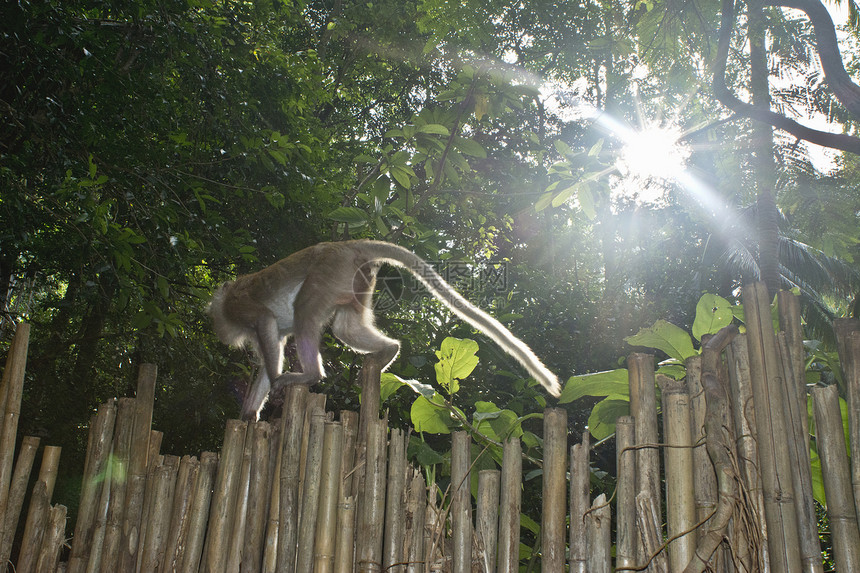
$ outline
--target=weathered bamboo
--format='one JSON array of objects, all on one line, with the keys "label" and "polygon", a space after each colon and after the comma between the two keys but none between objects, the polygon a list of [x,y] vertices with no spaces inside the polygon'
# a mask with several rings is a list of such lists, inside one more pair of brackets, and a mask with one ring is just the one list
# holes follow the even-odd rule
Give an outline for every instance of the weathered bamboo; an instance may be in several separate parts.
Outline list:
[{"label": "weathered bamboo", "polygon": [[113,442],[111,450],[111,467],[110,497],[106,519],[104,539],[102,543],[101,573],[113,573],[118,570],[118,561],[120,557],[120,547],[127,489],[127,475],[129,467],[129,450],[134,421],[135,398],[122,397],[117,400],[117,410]]},{"label": "weathered bamboo", "polygon": [[[635,453],[632,449],[635,438],[634,419],[630,416],[621,416],[616,422],[616,472],[617,476],[616,511],[617,530],[616,537],[616,567],[620,569],[626,567],[631,568],[636,565],[636,546],[638,539],[638,534],[636,529],[635,490]],[[588,573],[584,564],[576,568],[571,561],[570,573]],[[572,511],[571,528],[574,522]],[[574,546],[572,540],[571,545],[571,553]]]},{"label": "weathered bamboo", "polygon": [[[26,323],[18,323],[8,354],[0,388],[0,412],[3,416],[0,420],[0,517],[6,515],[10,483],[12,478],[14,454],[21,403],[29,342],[30,325]],[[0,519],[0,539],[6,538],[5,520]],[[7,570],[7,556],[3,554],[4,559],[0,563],[0,569]]]},{"label": "weathered bamboo", "polygon": [[381,371],[384,366],[376,354],[369,354],[364,357],[360,374],[361,398],[358,435],[357,439],[360,444],[366,443],[368,426],[375,423],[379,418],[380,398],[381,387],[380,383]]},{"label": "weathered bamboo", "polygon": [[[788,348],[788,355],[787,360],[794,378],[787,381],[787,386],[794,397],[796,409],[801,412],[807,412],[807,395],[805,375],[805,358],[806,354],[803,344],[803,329],[800,308],[799,297],[788,291],[780,291],[777,295],[780,329],[784,332]],[[802,436],[809,436],[808,416],[804,415],[800,420]]]},{"label": "weathered bamboo", "polygon": [[170,528],[168,532],[164,554],[163,565],[160,570],[174,572],[179,570],[185,551],[190,528],[191,506],[193,498],[193,488],[198,476],[200,465],[196,457],[187,455],[181,458],[177,475],[170,517]]},{"label": "weathered bamboo", "polygon": [[266,573],[274,573],[277,568],[277,564],[280,510],[280,474],[283,456],[283,434],[284,427],[282,418],[273,423],[273,437],[270,452],[271,478],[269,506],[265,534],[261,572]]},{"label": "weathered bamboo", "polygon": [[[424,527],[426,518],[427,498],[427,490],[423,475],[420,470],[414,470],[409,489],[407,505],[407,541],[407,573],[420,573],[424,571],[425,550],[424,545]],[[494,570],[495,560],[492,567],[489,571]]]},{"label": "weathered bamboo", "polygon": [[504,445],[503,460],[501,472],[501,507],[499,523],[499,537],[497,569],[498,573],[517,573],[519,568],[520,517],[521,505],[522,463],[522,452],[519,438],[509,438]]},{"label": "weathered bamboo", "polygon": [[782,363],[782,378],[785,382],[785,391],[782,396],[787,419],[788,429],[792,436],[788,443],[788,451],[795,495],[795,509],[798,519],[799,550],[802,562],[801,570],[807,573],[824,573],[818,531],[818,519],[814,504],[812,480],[810,463],[808,434],[804,432],[805,422],[808,418],[804,388],[802,404],[796,388],[801,387],[802,370],[799,377],[794,370],[796,366],[786,332],[779,332],[777,337]]},{"label": "weathered bamboo", "polygon": [[39,437],[25,436],[22,441],[12,478],[4,520],[4,524],[2,528],[3,536],[0,542],[0,563],[6,563],[10,557],[14,535],[17,529],[32,468],[40,441]]},{"label": "weathered bamboo", "polygon": [[655,506],[654,499],[649,497],[647,492],[641,491],[636,495],[637,517],[637,524],[640,535],[640,544],[645,556],[644,560],[650,562],[647,571],[655,573],[669,573],[668,564],[665,553],[662,549],[662,537],[659,517]]},{"label": "weathered bamboo", "polygon": [[[686,378],[687,389],[690,399],[690,425],[691,437],[694,448],[692,453],[694,466],[693,473],[693,478],[696,514],[697,521],[703,521],[714,512],[717,502],[717,486],[714,465],[708,454],[705,442],[705,419],[707,408],[704,391],[701,379],[701,355],[686,359]],[[700,539],[705,533],[705,528],[698,528],[697,535]]]},{"label": "weathered bamboo", "polygon": [[542,568],[551,571],[564,571],[565,558],[567,495],[566,473],[567,469],[567,411],[561,408],[547,408],[544,412],[544,443],[542,513],[541,540]]},{"label": "weathered bamboo", "polygon": [[837,388],[832,386],[818,387],[812,389],[814,415],[816,430],[816,441],[821,461],[828,515],[832,531],[832,541],[837,570],[847,572],[860,571],[860,532],[850,479],[850,475]]},{"label": "weathered bamboo", "polygon": [[[637,494],[644,492],[655,505],[655,511],[660,515],[662,506],[661,499],[660,472],[659,433],[657,420],[656,385],[654,371],[654,355],[634,352],[628,358],[627,362],[630,387],[630,414],[634,418],[635,428]],[[636,558],[640,562],[647,556],[640,551]],[[637,544],[637,548],[642,549],[641,544]]]},{"label": "weathered bamboo", "polygon": [[667,532],[670,539],[669,550],[670,571],[682,571],[690,561],[695,550],[696,540],[694,529],[696,522],[696,512],[693,477],[693,459],[690,411],[690,401],[685,381],[672,379],[659,374],[657,378],[662,390],[662,403],[665,446],[664,453],[664,462],[666,470],[666,496]]},{"label": "weathered bamboo", "polygon": [[334,569],[335,573],[352,573],[354,562],[354,546],[356,515],[355,497],[349,496],[342,499],[341,503],[338,504],[337,525],[337,545],[335,553],[335,560]]},{"label": "weathered bamboo", "polygon": [[499,494],[500,478],[500,471],[489,469],[479,471],[476,510],[476,531],[484,567],[483,571],[489,572],[495,570],[497,544],[498,539]]},{"label": "weathered bamboo", "polygon": [[119,545],[118,570],[133,571],[136,566],[140,537],[141,520],[143,513],[147,469],[149,460],[152,415],[157,367],[153,364],[143,364],[139,372],[137,392],[134,404],[134,419],[130,439],[126,494],[124,506],[121,543]]},{"label": "weathered bamboo", "polygon": [[339,416],[343,429],[344,440],[343,457],[341,465],[342,476],[339,497],[341,499],[350,496],[355,496],[357,493],[354,486],[357,438],[359,424],[358,413],[349,411],[340,411]]},{"label": "weathered bamboo", "polygon": [[261,570],[262,562],[267,514],[267,505],[271,495],[271,483],[272,469],[270,440],[272,440],[273,426],[264,420],[252,424],[253,443],[252,448],[252,462],[249,489],[249,495],[244,545],[245,546],[240,569],[243,573],[255,573]]},{"label": "weathered bamboo", "polygon": [[116,405],[113,399],[99,406],[97,414],[91,419],[87,452],[84,469],[79,510],[68,567],[69,573],[83,573],[86,569],[90,558],[91,546],[96,525],[96,517],[99,512],[99,502],[102,498],[102,487],[105,482],[102,478],[108,462],[116,414]]},{"label": "weathered bamboo", "polygon": [[[590,434],[587,430],[583,432],[582,442],[572,446],[570,450],[570,501],[569,568],[572,573],[585,573],[587,569],[587,526],[585,517],[590,507],[590,471],[589,464],[590,442]],[[632,454],[628,457],[632,459]]]},{"label": "weathered bamboo", "polygon": [[181,573],[197,573],[202,559],[204,544],[204,538],[206,531],[212,493],[212,489],[219,464],[218,455],[212,452],[202,452],[200,456],[199,467],[196,480],[194,484],[190,510],[187,542],[180,569]]},{"label": "weathered bamboo", "polygon": [[302,487],[301,511],[299,521],[296,573],[312,573],[314,566],[314,545],[319,505],[319,497],[322,477],[320,471],[324,454],[323,447],[323,439],[326,416],[324,405],[317,400],[311,400],[305,416],[306,422],[309,426],[308,436],[306,442],[306,457],[304,477]]},{"label": "weathered bamboo", "polygon": [[57,505],[50,508],[47,523],[40,548],[35,570],[39,573],[54,573],[57,569],[61,550],[65,542],[65,531],[67,508],[62,505]]},{"label": "weathered bamboo", "polygon": [[163,438],[163,433],[152,430],[150,434],[147,474],[144,490],[143,505],[141,516],[140,536],[138,540],[137,573],[141,573],[140,568],[142,560],[142,552],[146,543],[146,536],[148,532],[148,526],[154,498],[155,476],[157,469],[162,466],[164,457],[160,452],[160,445]]},{"label": "weathered bamboo", "polygon": [[39,552],[45,530],[45,526],[49,512],[49,503],[47,493],[47,485],[41,481],[37,481],[33,489],[24,530],[20,552],[15,569],[16,573],[29,573],[35,570]]},{"label": "weathered bamboo", "polygon": [[605,494],[600,494],[594,501],[587,518],[587,572],[592,573],[608,573],[612,570],[611,563],[611,512]]},{"label": "weathered bamboo", "polygon": [[471,455],[471,438],[467,431],[459,431],[452,434],[451,468],[451,505],[450,509],[452,524],[453,558],[453,573],[465,573],[471,571],[472,528],[471,485],[470,477]]},{"label": "weathered bamboo", "polygon": [[250,483],[251,475],[254,434],[253,429],[253,423],[249,422],[246,427],[236,494],[235,505],[233,512],[233,522],[229,531],[228,550],[226,566],[226,570],[235,572],[240,570],[245,548],[245,532],[247,525]]},{"label": "weathered bamboo", "polygon": [[283,416],[281,434],[282,445],[278,489],[279,487],[279,510],[277,544],[277,572],[293,571],[295,566],[297,534],[299,511],[300,452],[304,421],[305,406],[308,399],[308,390],[306,384],[288,385],[285,400],[285,411]]},{"label": "weathered bamboo", "polygon": [[220,461],[214,487],[204,550],[203,564],[201,568],[203,572],[217,572],[223,570],[228,556],[230,535],[235,515],[236,500],[240,489],[241,467],[247,424],[239,420],[227,420]]},{"label": "weathered bamboo", "polygon": [[[340,488],[343,439],[343,429],[340,422],[326,421],[324,429],[324,437],[323,448],[324,454],[320,471],[321,479],[319,502],[319,509],[317,513],[316,536],[314,547],[314,573],[333,573],[335,569],[336,545],[336,538],[344,532],[337,531],[338,497]],[[353,541],[351,535],[348,540]]]},{"label": "weathered bamboo", "polygon": [[147,531],[144,544],[141,551],[140,571],[146,572],[164,571],[166,540],[169,531],[177,476],[180,459],[176,456],[164,456],[161,464],[154,471],[153,499],[151,509],[146,527]]},{"label": "weathered bamboo", "polygon": [[49,500],[52,498],[55,485],[57,479],[58,469],[62,448],[58,446],[45,446],[42,457],[38,479],[46,483]]},{"label": "weathered bamboo", "polygon": [[406,457],[406,434],[401,430],[391,429],[389,437],[389,449],[387,482],[385,526],[383,548],[383,569],[390,573],[403,573],[403,540],[405,531],[403,526],[405,506],[405,494],[407,462]]},{"label": "weathered bamboo", "polygon": [[762,477],[764,500],[764,513],[767,524],[768,555],[773,573],[791,573],[800,571],[798,521],[794,501],[795,497],[791,475],[791,463],[785,445],[792,436],[788,430],[781,394],[783,385],[780,375],[781,366],[777,352],[777,347],[770,310],[770,298],[766,287],[762,282],[744,286],[743,294],[750,364],[750,371],[756,414],[758,457]]},{"label": "weathered bamboo", "polygon": [[860,331],[860,319],[854,318],[838,318],[833,320],[833,329],[836,336],[837,348],[843,373],[845,376],[849,372],[854,358],[852,354],[849,350],[849,339],[851,334]]},{"label": "weathered bamboo", "polygon": [[107,517],[110,499],[112,495],[112,479],[114,467],[108,458],[103,476],[103,480],[97,511],[94,519],[93,534],[90,543],[90,553],[86,568],[86,573],[99,573],[103,557],[103,547],[107,525]]},{"label": "weathered bamboo", "polygon": [[860,518],[860,333],[852,333],[848,339],[849,353],[852,357],[851,365],[846,376],[847,396],[847,412],[849,423],[849,436],[851,467],[851,479],[857,514]]},{"label": "weathered bamboo", "polygon": [[381,571],[385,493],[386,451],[385,442],[386,426],[374,413],[374,419],[365,424],[367,441],[365,473],[365,484],[359,498],[356,552],[359,573],[376,573]]}]

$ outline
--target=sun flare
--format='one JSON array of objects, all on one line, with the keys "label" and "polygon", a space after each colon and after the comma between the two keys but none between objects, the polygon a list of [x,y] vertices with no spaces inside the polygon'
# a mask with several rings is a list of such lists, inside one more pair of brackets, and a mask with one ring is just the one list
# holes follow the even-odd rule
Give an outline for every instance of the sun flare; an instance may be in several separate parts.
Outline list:
[{"label": "sun flare", "polygon": [[639,131],[633,130],[623,136],[623,145],[616,166],[623,177],[637,179],[640,184],[655,180],[670,182],[678,179],[684,172],[691,153],[689,146],[680,141],[681,132],[675,128],[654,126]]}]

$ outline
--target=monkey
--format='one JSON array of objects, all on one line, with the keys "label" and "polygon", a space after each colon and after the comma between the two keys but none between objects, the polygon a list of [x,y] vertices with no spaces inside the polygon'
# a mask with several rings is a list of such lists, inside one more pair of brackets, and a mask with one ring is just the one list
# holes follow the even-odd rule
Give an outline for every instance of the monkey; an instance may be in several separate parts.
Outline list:
[{"label": "monkey", "polygon": [[[375,327],[371,303],[377,273],[384,262],[406,269],[425,285],[431,293],[457,315],[490,338],[515,359],[552,395],[558,397],[561,391],[559,380],[539,359],[529,347],[495,319],[469,302],[457,292],[425,261],[407,249],[388,242],[361,239],[337,242],[325,242],[303,249],[255,273],[242,276],[217,288],[207,309],[218,337],[225,344],[239,346],[249,342],[261,363],[258,375],[244,398],[241,417],[246,420],[256,420],[271,390],[290,384],[311,384],[325,377],[320,348],[323,329],[329,324],[336,338],[359,353],[376,353],[385,369],[393,362],[400,350],[400,342],[386,336]],[[283,349],[289,335],[294,335],[301,372],[283,372]]]}]

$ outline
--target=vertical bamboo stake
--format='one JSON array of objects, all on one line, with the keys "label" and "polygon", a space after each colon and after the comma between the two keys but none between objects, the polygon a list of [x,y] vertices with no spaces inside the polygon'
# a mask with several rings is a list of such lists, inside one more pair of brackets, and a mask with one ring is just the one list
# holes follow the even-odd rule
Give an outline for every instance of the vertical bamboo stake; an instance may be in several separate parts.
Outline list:
[{"label": "vertical bamboo stake", "polygon": [[785,445],[790,438],[780,395],[782,383],[779,374],[780,367],[769,304],[770,300],[766,286],[762,282],[744,286],[743,297],[748,332],[747,337],[750,361],[750,372],[756,411],[757,441],[764,493],[764,507],[768,533],[768,552],[772,569],[776,573],[800,571],[800,561],[798,523],[795,507],[790,462]]},{"label": "vertical bamboo stake", "polygon": [[217,454],[210,452],[202,452],[200,457],[199,468],[194,486],[190,510],[187,542],[180,569],[181,573],[197,573],[199,569],[203,552],[207,521],[209,515],[213,484],[219,463]]},{"label": "vertical bamboo stake", "polygon": [[361,398],[358,437],[358,443],[363,444],[367,443],[367,432],[369,426],[379,420],[379,412],[381,400],[380,396],[381,388],[381,371],[383,366],[376,354],[369,354],[364,357],[364,361],[360,372]]},{"label": "vertical bamboo stake", "polygon": [[341,469],[343,475],[341,481],[341,490],[339,496],[342,499],[349,496],[353,496],[357,493],[353,485],[355,472],[357,438],[359,422],[358,413],[347,411],[339,411],[339,417],[342,424],[344,437],[343,460],[342,458]]},{"label": "vertical bamboo stake", "polygon": [[640,546],[646,560],[651,560],[647,571],[655,573],[669,573],[668,565],[665,553],[661,551],[662,545],[662,538],[660,521],[653,498],[649,497],[648,492],[640,491],[636,496],[636,508],[637,523],[640,535]]},{"label": "vertical bamboo stake", "polygon": [[567,503],[566,497],[567,491],[566,475],[567,465],[567,411],[561,408],[547,408],[544,412],[544,452],[541,537],[542,567],[550,571],[564,571],[566,532],[565,528]]},{"label": "vertical bamboo stake", "polygon": [[[717,490],[716,475],[713,463],[708,454],[705,442],[705,417],[707,410],[704,391],[701,380],[701,356],[696,356],[686,359],[686,379],[687,389],[690,400],[690,428],[691,438],[694,448],[692,453],[694,466],[693,476],[696,516],[697,522],[703,521],[714,512],[717,504]],[[697,537],[701,539],[705,534],[705,528],[697,528]]]},{"label": "vertical bamboo stake", "polygon": [[236,490],[236,497],[233,512],[233,523],[229,529],[228,548],[226,567],[228,571],[239,571],[241,566],[245,549],[245,531],[247,526],[253,446],[254,436],[253,423],[248,423],[245,432],[244,443],[241,455],[241,461]]},{"label": "vertical bamboo stake", "polygon": [[166,543],[164,563],[162,571],[176,572],[180,569],[187,543],[190,526],[190,515],[193,496],[193,488],[199,472],[200,464],[196,457],[186,455],[181,458],[176,481],[173,504],[170,517],[170,527]]},{"label": "vertical bamboo stake", "polygon": [[828,514],[833,533],[832,538],[837,570],[847,572],[860,571],[860,532],[850,480],[850,475],[837,388],[832,386],[812,388],[816,433],[816,439],[821,460]]},{"label": "vertical bamboo stake", "polygon": [[472,520],[470,468],[471,464],[471,438],[467,432],[462,431],[452,433],[451,472],[451,507],[453,554],[453,573],[464,573],[471,572]]},{"label": "vertical bamboo stake", "polygon": [[522,453],[519,438],[510,438],[504,443],[503,461],[501,473],[501,511],[499,523],[498,573],[519,573],[519,555],[522,467]]},{"label": "vertical bamboo stake", "polygon": [[403,562],[404,512],[407,460],[406,462],[406,436],[403,431],[392,429],[390,433],[389,455],[386,503],[386,508],[383,553],[383,569],[391,573],[403,573],[404,565],[395,565]]},{"label": "vertical bamboo stake", "polygon": [[696,509],[694,501],[693,464],[690,412],[690,402],[685,383],[659,374],[657,377],[662,389],[664,436],[667,445],[664,451],[664,460],[666,471],[666,489],[667,531],[670,539],[675,538],[669,545],[670,571],[682,571],[691,560],[695,550],[696,540],[693,528],[696,523]]},{"label": "vertical bamboo stake", "polygon": [[228,556],[230,534],[235,516],[235,508],[241,480],[241,467],[247,424],[239,420],[227,420],[223,445],[214,488],[203,558],[202,572],[217,572],[223,570]]},{"label": "vertical bamboo stake", "polygon": [[60,553],[65,541],[65,531],[67,508],[62,505],[55,505],[49,510],[48,521],[39,552],[35,570],[39,573],[52,573],[57,570]]},{"label": "vertical bamboo stake", "polygon": [[611,512],[605,494],[600,494],[595,500],[588,517],[587,530],[588,562],[587,570],[591,573],[610,573],[611,569]]},{"label": "vertical bamboo stake", "polygon": [[[635,437],[634,420],[629,416],[621,416],[616,423],[616,438],[617,496],[616,509],[617,519],[616,564],[617,568],[632,567],[636,566],[636,546],[638,534],[636,530],[635,513],[635,484],[636,480],[635,469],[635,453],[632,449]],[[571,561],[570,573],[586,573],[585,563],[575,569]],[[571,525],[573,528],[574,516],[572,511]],[[571,552],[573,552],[573,542],[571,542]]]},{"label": "vertical bamboo stake", "polygon": [[271,494],[271,479],[270,440],[272,440],[272,427],[268,422],[260,421],[252,425],[253,440],[252,463],[250,480],[248,510],[248,522],[245,533],[245,548],[240,571],[250,573],[255,573],[261,570],[267,514],[267,504]]},{"label": "vertical bamboo stake", "polygon": [[112,467],[110,489],[111,493],[108,506],[100,572],[105,573],[114,573],[118,568],[118,564],[127,490],[129,463],[129,450],[134,421],[135,399],[125,397],[117,399],[117,410],[111,460]]},{"label": "vertical bamboo stake", "polygon": [[165,560],[166,538],[169,530],[177,475],[179,467],[179,458],[175,456],[164,456],[162,463],[154,470],[154,480],[151,510],[148,521],[145,525],[147,529],[144,545],[141,551],[141,560],[140,571],[145,572],[164,571]]},{"label": "vertical bamboo stake", "polygon": [[143,364],[140,368],[136,398],[134,404],[134,420],[130,440],[129,460],[121,542],[119,546],[121,553],[118,558],[119,570],[129,572],[134,570],[137,559],[147,471],[155,384],[158,368],[153,364]]},{"label": "vertical bamboo stake", "polygon": [[[587,538],[585,517],[590,507],[590,471],[589,464],[590,442],[590,434],[587,430],[583,432],[582,443],[574,444],[570,449],[570,523],[569,568],[572,573],[587,573]],[[632,455],[627,457],[632,460]]]},{"label": "vertical bamboo stake", "polygon": [[[23,388],[29,342],[30,325],[26,323],[18,323],[11,345],[0,385],[0,406],[3,416],[0,422],[0,516],[5,516],[7,507],[9,491],[13,467],[13,461]],[[0,520],[0,540],[6,537],[5,525],[4,520]],[[0,563],[0,569],[6,571],[8,556],[3,555],[4,559]]]},{"label": "vertical bamboo stake", "polygon": [[280,475],[283,453],[283,429],[283,417],[273,423],[273,436],[270,446],[275,449],[270,449],[270,497],[268,505],[268,517],[263,548],[262,573],[275,573],[277,566],[280,508]]},{"label": "vertical bamboo stake", "polygon": [[482,550],[484,565],[483,571],[490,572],[495,570],[498,530],[499,502],[500,472],[496,470],[481,470],[479,474],[478,483],[476,521],[476,531],[479,541],[479,546]]},{"label": "vertical bamboo stake", "polygon": [[17,529],[32,468],[40,439],[32,436],[25,436],[22,442],[12,478],[4,522],[2,543],[0,543],[0,563],[8,562],[11,552],[13,539]]},{"label": "vertical bamboo stake", "polygon": [[[336,545],[336,538],[341,535],[349,533],[337,530],[338,498],[340,488],[343,439],[343,428],[340,422],[326,421],[324,429],[324,443],[323,450],[324,454],[321,469],[321,484],[319,500],[319,509],[317,513],[316,536],[314,547],[314,573],[333,573],[335,569]],[[353,537],[349,536],[350,542]]]},{"label": "vertical bamboo stake", "polygon": [[116,413],[116,403],[112,400],[99,406],[98,413],[92,418],[89,434],[89,440],[83,477],[79,510],[68,568],[69,573],[81,573],[85,571],[89,560],[96,518],[98,502],[101,498],[101,492],[104,482],[101,478],[105,470],[109,455]]},{"label": "vertical bamboo stake", "polygon": [[15,569],[16,573],[28,573],[34,571],[45,528],[45,523],[48,518],[49,506],[47,491],[47,484],[38,480],[33,489],[17,565]]},{"label": "vertical bamboo stake", "polygon": [[[61,448],[53,446],[47,446],[44,451],[37,483],[45,483],[45,498],[43,503],[40,499],[35,487],[26,518],[21,553],[36,551],[39,545],[43,535],[43,530],[40,523],[44,523],[45,516],[41,513],[46,511],[51,498],[56,480],[60,452]],[[22,569],[20,562],[16,570]],[[63,522],[63,534],[65,531],[65,522]],[[32,569],[32,564],[25,566]]]},{"label": "vertical bamboo stake", "polygon": [[846,377],[847,393],[847,411],[849,423],[849,432],[850,454],[852,462],[851,469],[851,479],[855,501],[857,514],[860,518],[860,333],[852,333],[849,339],[849,353],[852,357],[849,371]]},{"label": "vertical bamboo stake", "polygon": [[293,571],[295,566],[298,518],[299,514],[299,476],[302,434],[304,423],[305,405],[308,399],[308,389],[306,385],[291,385],[286,388],[285,409],[281,429],[282,440],[281,461],[279,479],[279,519],[277,545],[277,569],[279,573]]},{"label": "vertical bamboo stake", "polygon": [[357,553],[358,573],[375,573],[381,570],[385,492],[386,454],[385,440],[386,428],[384,421],[375,417],[365,424],[367,441],[365,474],[365,484],[359,501]]},{"label": "vertical bamboo stake", "polygon": [[[425,550],[424,545],[424,527],[426,518],[427,498],[427,490],[423,475],[420,470],[415,470],[410,484],[407,511],[407,527],[409,538],[407,553],[407,573],[420,573],[424,571]],[[496,562],[492,562],[493,568]]]},{"label": "vertical bamboo stake", "polygon": [[[313,400],[305,414],[305,419],[309,424],[309,428],[306,451],[305,475],[303,480],[301,512],[299,522],[296,573],[312,573],[314,569],[314,542],[316,535],[317,518],[321,483],[321,475],[320,470],[325,453],[323,449],[324,430],[326,419],[325,407],[317,400]],[[338,450],[337,455],[343,455]]]},{"label": "vertical bamboo stake", "polygon": [[[634,353],[629,356],[627,361],[630,387],[630,414],[634,418],[635,428],[637,496],[644,492],[654,505],[657,515],[661,514],[660,457],[658,448],[659,438],[657,419],[656,388],[654,369],[654,356],[650,354]],[[648,556],[641,552],[636,559],[641,562]],[[642,545],[638,543],[637,548],[642,549]]]},{"label": "vertical bamboo stake", "polygon": [[337,527],[337,545],[335,553],[335,562],[334,569],[335,573],[352,573],[354,564],[354,546],[356,515],[355,497],[350,496],[342,498],[342,502],[338,504]]},{"label": "vertical bamboo stake", "polygon": [[107,518],[110,499],[112,495],[112,477],[114,468],[109,455],[104,472],[99,478],[104,482],[101,485],[100,499],[98,501],[98,506],[94,518],[92,538],[90,544],[89,558],[86,567],[86,573],[99,573],[103,556],[103,547],[107,525]]}]

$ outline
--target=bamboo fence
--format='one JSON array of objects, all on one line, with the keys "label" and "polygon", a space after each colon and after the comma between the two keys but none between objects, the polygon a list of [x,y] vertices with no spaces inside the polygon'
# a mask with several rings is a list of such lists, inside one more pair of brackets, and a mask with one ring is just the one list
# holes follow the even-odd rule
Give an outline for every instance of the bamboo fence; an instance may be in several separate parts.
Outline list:
[{"label": "bamboo fence", "polygon": [[[325,412],[325,398],[299,386],[288,387],[283,417],[270,423],[227,420],[221,452],[179,457],[160,453],[161,434],[151,428],[156,366],[141,366],[136,397],[105,402],[91,419],[79,514],[67,541],[66,507],[50,503],[60,454],[58,448],[45,446],[37,478],[29,480],[39,446],[38,438],[24,437],[15,452],[29,331],[27,323],[17,326],[0,387],[0,561],[18,572],[206,572],[393,573],[498,571],[508,573],[520,571],[522,451],[518,438],[505,441],[501,470],[481,470],[474,501],[471,490],[473,440],[465,431],[452,434],[451,485],[443,494],[406,460],[407,435],[378,418],[379,364],[369,356],[364,366],[362,412]],[[654,356],[635,353],[628,358],[632,411],[617,423],[617,489],[612,500],[590,494],[589,433],[570,445],[566,410],[551,407],[544,412],[543,491],[538,557],[542,571],[564,572],[652,571],[665,572],[736,571],[823,572],[811,484],[802,339],[797,298],[784,292],[778,296],[780,332],[774,332],[767,291],[759,284],[744,288],[747,334],[728,327],[704,343],[702,354],[687,361],[687,377],[680,381],[654,374]],[[846,445],[836,387],[815,387],[811,391],[818,452],[822,463],[834,559],[839,572],[860,571],[860,322],[843,320],[835,326],[848,394],[850,448]],[[23,504],[28,489],[32,492],[26,513]],[[661,390],[661,417],[657,408],[657,388]]]}]

